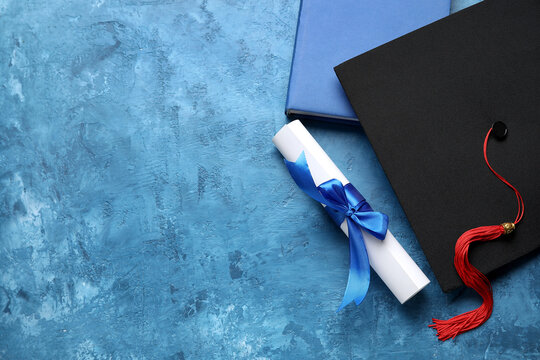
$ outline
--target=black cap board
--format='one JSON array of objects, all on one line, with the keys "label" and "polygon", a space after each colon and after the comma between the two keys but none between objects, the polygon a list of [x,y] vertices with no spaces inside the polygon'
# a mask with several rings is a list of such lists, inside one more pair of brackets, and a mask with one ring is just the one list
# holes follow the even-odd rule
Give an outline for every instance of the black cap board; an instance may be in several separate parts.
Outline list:
[{"label": "black cap board", "polygon": [[494,129],[492,138],[488,145],[488,156],[492,166],[521,191],[525,204],[525,217],[512,234],[493,241],[475,245],[470,250],[470,262],[485,274],[540,247],[540,0],[486,0],[478,4],[411,33],[337,66],[335,71],[392,185],[443,290],[448,292],[462,284],[453,266],[454,248],[458,236],[471,228],[514,221],[517,209],[515,194],[491,173],[485,164],[482,149],[484,137],[492,124],[501,121]]}]

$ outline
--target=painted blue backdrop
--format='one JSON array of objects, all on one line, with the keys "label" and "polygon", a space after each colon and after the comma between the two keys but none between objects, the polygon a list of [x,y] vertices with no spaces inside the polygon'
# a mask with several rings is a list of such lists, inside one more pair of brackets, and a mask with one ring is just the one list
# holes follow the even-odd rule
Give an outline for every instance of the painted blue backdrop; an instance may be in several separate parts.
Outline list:
[{"label": "painted blue backdrop", "polygon": [[[375,208],[390,215],[390,228],[432,281],[432,285],[402,307],[374,273],[370,292],[361,307],[350,306],[336,314],[346,283],[348,267],[348,242],[323,210],[294,185],[270,138],[286,121],[283,114],[299,1],[211,0],[174,1],[170,0],[0,0],[0,359],[388,359],[451,358],[492,359],[539,358],[540,268],[538,258],[530,257],[494,275],[495,311],[486,325],[453,341],[441,343],[427,326],[432,316],[443,318],[477,306],[479,298],[467,290],[443,295],[362,130],[355,128],[322,124],[307,124],[310,131]],[[472,1],[460,1],[453,4],[454,12]]]}]

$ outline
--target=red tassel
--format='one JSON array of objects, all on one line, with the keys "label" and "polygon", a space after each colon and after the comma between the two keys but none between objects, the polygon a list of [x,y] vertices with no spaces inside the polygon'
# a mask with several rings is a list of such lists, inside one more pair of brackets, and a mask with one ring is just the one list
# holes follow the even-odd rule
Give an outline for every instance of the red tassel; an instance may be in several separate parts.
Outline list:
[{"label": "red tassel", "polygon": [[486,135],[483,147],[484,159],[488,167],[495,176],[514,191],[518,204],[518,212],[516,218],[513,223],[509,222],[499,225],[480,227],[469,230],[462,234],[456,243],[455,250],[454,265],[460,277],[463,281],[465,285],[475,290],[483,299],[482,305],[476,309],[467,312],[447,320],[431,319],[435,323],[428,326],[437,329],[437,336],[443,341],[453,338],[460,334],[473,329],[481,325],[488,320],[491,315],[493,308],[493,298],[491,285],[486,276],[469,263],[468,252],[470,244],[477,241],[489,241],[497,238],[504,234],[508,234],[512,232],[517,224],[522,220],[524,213],[524,203],[521,195],[518,190],[492,168],[488,160],[487,153],[487,146],[490,135],[495,127],[497,128],[495,135],[500,138],[505,138],[507,131],[506,125],[501,122],[497,122],[489,130]]},{"label": "red tassel", "polygon": [[473,329],[479,326],[490,318],[493,308],[493,300],[491,284],[485,275],[471,265],[468,259],[468,253],[470,244],[477,241],[489,241],[497,238],[504,234],[513,230],[513,224],[509,225],[503,225],[511,228],[511,230],[500,225],[488,226],[480,227],[469,230],[460,236],[456,243],[455,250],[454,264],[458,273],[465,285],[475,290],[483,299],[482,305],[476,309],[467,312],[447,320],[431,319],[435,323],[428,326],[437,329],[437,336],[443,341],[455,337],[460,334]]}]

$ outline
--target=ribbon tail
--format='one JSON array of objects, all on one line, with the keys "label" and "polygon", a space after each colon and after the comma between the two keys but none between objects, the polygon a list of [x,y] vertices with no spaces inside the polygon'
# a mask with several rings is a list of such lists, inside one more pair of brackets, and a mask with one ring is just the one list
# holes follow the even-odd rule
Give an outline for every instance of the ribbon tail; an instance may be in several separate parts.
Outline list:
[{"label": "ribbon tail", "polygon": [[291,176],[298,186],[298,187],[315,200],[323,204],[327,205],[327,201],[320,193],[315,184],[307,162],[306,156],[304,152],[302,152],[294,163],[284,159],[284,161]]},{"label": "ribbon tail", "polygon": [[362,302],[366,295],[370,284],[370,270],[369,259],[360,227],[353,221],[348,218],[347,222],[349,233],[350,255],[350,264],[348,282],[342,302],[338,310],[338,312],[351,302],[354,300],[357,306]]}]

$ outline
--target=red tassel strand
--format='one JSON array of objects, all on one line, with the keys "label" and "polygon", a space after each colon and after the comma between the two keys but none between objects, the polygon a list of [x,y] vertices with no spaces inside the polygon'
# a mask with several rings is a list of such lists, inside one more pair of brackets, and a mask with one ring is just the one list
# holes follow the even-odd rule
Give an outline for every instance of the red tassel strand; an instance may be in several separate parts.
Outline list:
[{"label": "red tassel strand", "polygon": [[460,334],[473,329],[479,326],[490,318],[493,308],[493,298],[491,285],[487,277],[469,263],[468,254],[470,244],[477,241],[487,241],[495,239],[499,237],[505,233],[503,226],[499,225],[474,228],[461,235],[456,244],[454,263],[456,270],[466,286],[474,289],[483,299],[482,305],[476,309],[467,312],[447,320],[431,319],[435,323],[428,326],[437,329],[437,336],[443,341],[455,337]]},{"label": "red tassel strand", "polygon": [[490,283],[486,276],[469,263],[468,256],[469,247],[473,242],[494,240],[504,234],[508,234],[514,230],[516,225],[522,220],[524,212],[524,205],[523,200],[518,190],[492,168],[487,157],[487,145],[492,129],[490,129],[487,134],[484,143],[484,158],[487,165],[492,172],[504,183],[513,190],[516,195],[518,204],[518,212],[516,218],[513,223],[505,223],[501,225],[487,226],[475,228],[467,231],[460,236],[456,243],[455,250],[454,265],[460,277],[465,285],[473,289],[482,297],[483,301],[482,305],[476,309],[464,313],[446,320],[432,319],[433,323],[428,326],[437,329],[437,335],[440,340],[444,341],[475,328],[481,325],[488,320],[491,315],[493,308],[493,299],[492,288]]}]

